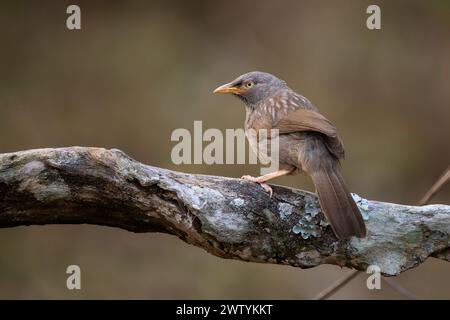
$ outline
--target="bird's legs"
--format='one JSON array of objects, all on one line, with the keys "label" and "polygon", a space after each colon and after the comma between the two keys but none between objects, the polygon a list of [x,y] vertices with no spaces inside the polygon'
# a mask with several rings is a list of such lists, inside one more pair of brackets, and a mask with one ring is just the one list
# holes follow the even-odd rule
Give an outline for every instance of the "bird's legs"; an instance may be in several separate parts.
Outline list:
[{"label": "bird's legs", "polygon": [[246,180],[250,181],[255,182],[261,185],[261,186],[265,191],[269,193],[269,194],[271,198],[273,193],[272,189],[266,182],[272,179],[289,174],[293,171],[292,169],[288,170],[289,169],[282,169],[262,176],[257,177],[253,177],[249,175],[245,175],[240,178]]}]

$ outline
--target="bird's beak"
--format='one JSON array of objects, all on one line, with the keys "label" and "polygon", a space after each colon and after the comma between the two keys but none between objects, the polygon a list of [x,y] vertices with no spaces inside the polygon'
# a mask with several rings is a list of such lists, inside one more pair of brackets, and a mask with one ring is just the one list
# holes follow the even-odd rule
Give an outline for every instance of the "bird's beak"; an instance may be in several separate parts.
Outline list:
[{"label": "bird's beak", "polygon": [[232,81],[231,83],[223,84],[225,85],[220,86],[214,90],[214,93],[227,93],[240,94],[244,92],[245,91],[241,88],[236,86],[235,85]]}]

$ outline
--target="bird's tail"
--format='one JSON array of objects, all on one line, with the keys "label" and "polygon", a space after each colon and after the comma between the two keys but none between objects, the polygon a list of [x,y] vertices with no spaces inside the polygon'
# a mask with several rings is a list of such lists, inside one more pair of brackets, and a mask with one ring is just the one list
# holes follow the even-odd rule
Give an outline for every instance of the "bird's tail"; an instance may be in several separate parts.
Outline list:
[{"label": "bird's tail", "polygon": [[346,186],[338,166],[324,170],[320,170],[310,173],[312,179],[318,194],[320,205],[336,236],[340,239],[347,239],[353,236],[361,238],[365,237],[366,233],[365,223],[357,206]]}]

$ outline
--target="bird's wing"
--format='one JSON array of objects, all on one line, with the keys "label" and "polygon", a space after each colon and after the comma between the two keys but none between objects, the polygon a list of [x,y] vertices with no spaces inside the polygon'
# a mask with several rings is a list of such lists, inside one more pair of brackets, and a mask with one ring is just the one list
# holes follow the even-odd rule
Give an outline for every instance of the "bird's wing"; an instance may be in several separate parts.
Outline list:
[{"label": "bird's wing", "polygon": [[323,134],[325,142],[329,151],[339,159],[344,158],[344,150],[342,142],[339,137],[336,129],[331,123],[331,122],[322,115],[316,111],[307,109],[301,107],[293,111],[289,112],[275,124],[273,128],[279,130],[279,134],[285,134],[299,132],[317,132]]},{"label": "bird's wing", "polygon": [[294,111],[290,112],[284,117],[280,119],[276,125],[276,128],[279,129],[280,134],[291,133],[301,131],[314,131],[319,132],[327,136],[332,137],[336,137],[337,133],[336,128],[332,125],[330,121],[316,111],[301,108]]}]

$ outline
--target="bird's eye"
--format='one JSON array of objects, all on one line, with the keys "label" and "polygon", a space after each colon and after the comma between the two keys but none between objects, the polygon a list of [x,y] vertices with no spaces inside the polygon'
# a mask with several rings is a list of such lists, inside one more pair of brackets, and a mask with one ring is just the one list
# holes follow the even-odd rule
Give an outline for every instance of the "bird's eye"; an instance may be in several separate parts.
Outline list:
[{"label": "bird's eye", "polygon": [[254,83],[250,81],[245,84],[247,88],[249,88],[253,87]]}]

